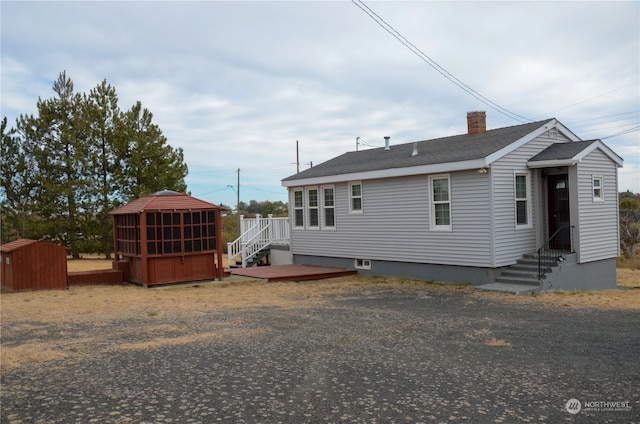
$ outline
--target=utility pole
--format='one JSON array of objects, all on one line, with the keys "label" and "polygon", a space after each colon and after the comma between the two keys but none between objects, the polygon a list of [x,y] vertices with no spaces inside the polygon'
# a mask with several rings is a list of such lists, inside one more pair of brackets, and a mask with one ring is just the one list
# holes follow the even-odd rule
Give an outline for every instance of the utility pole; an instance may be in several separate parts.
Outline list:
[{"label": "utility pole", "polygon": [[299,143],[297,139],[296,142],[296,159],[297,171],[295,172],[299,173],[300,171],[299,153]]},{"label": "utility pole", "polygon": [[239,167],[237,170],[237,190],[236,195],[237,193],[237,199],[236,208],[239,213],[240,194],[240,173],[241,169]]}]

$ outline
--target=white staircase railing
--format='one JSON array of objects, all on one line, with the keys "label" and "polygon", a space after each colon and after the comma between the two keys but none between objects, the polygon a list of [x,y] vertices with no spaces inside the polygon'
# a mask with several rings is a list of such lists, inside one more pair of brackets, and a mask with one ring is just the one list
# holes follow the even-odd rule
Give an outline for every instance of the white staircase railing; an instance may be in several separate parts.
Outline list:
[{"label": "white staircase railing", "polygon": [[288,217],[280,218],[275,218],[270,214],[266,219],[257,214],[256,218],[250,218],[246,219],[241,214],[240,219],[240,231],[241,235],[234,241],[227,244],[228,262],[230,266],[239,256],[241,259],[243,268],[247,267],[247,262],[257,255],[260,252],[271,245],[288,246],[290,241],[289,223]]}]

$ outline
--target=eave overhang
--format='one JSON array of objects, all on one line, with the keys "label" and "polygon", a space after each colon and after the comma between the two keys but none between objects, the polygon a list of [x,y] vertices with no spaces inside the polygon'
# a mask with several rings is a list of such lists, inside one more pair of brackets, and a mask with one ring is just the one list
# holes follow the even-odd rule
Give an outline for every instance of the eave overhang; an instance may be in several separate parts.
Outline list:
[{"label": "eave overhang", "polygon": [[292,187],[335,183],[349,181],[355,181],[408,176],[440,173],[473,169],[486,168],[488,165],[486,158],[472,160],[448,163],[434,164],[418,166],[386,169],[362,172],[341,174],[310,178],[282,181],[283,187]]}]

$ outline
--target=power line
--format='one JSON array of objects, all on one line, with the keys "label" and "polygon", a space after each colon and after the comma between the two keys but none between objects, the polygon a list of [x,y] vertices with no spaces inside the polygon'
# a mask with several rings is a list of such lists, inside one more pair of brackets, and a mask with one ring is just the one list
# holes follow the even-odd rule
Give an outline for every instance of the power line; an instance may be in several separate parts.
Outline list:
[{"label": "power line", "polygon": [[535,117],[538,118],[546,116],[551,116],[557,112],[564,110],[595,99],[599,98],[620,90],[624,89],[633,85],[637,85],[640,81],[635,81],[637,82],[631,83],[626,85],[600,94],[583,100],[564,107],[553,111],[549,113]]},{"label": "power line", "polygon": [[[628,115],[638,115],[640,110],[633,110],[635,111],[626,112],[610,115],[592,118],[585,119],[576,121],[566,122],[567,125],[570,125],[575,128],[575,124],[586,122],[599,120]],[[630,118],[620,118],[610,122],[632,119],[636,120],[635,116]],[[585,124],[586,126],[591,125],[597,125],[595,124]]]},{"label": "power line", "polygon": [[636,126],[636,127],[625,130],[622,131],[608,136],[602,137],[601,136],[601,140],[602,140],[615,137],[632,133],[638,131],[640,131],[640,126]]},{"label": "power line", "polygon": [[476,91],[453,75],[441,66],[421,50],[409,41],[392,26],[377,14],[361,0],[352,0],[352,2],[364,12],[381,27],[406,47],[418,57],[443,76],[451,82],[469,94],[489,107],[506,116],[522,123],[534,121],[533,120],[514,113],[492,101]]}]

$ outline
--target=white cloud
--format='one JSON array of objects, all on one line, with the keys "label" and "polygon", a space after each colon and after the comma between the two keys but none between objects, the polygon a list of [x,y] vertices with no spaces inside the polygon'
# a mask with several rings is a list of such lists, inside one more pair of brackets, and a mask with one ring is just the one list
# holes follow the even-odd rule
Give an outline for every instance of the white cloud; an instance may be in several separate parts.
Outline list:
[{"label": "white cloud", "polygon": [[[202,198],[233,205],[238,167],[249,199],[285,199],[279,180],[295,172],[295,141],[299,139],[301,163],[316,164],[354,148],[358,135],[373,145],[382,145],[385,134],[391,136],[392,144],[462,133],[466,128],[465,113],[470,110],[487,110],[490,129],[517,123],[465,93],[408,50],[351,2],[2,2],[2,113],[11,118],[20,113],[34,113],[37,99],[51,97],[51,84],[64,69],[79,91],[87,92],[105,79],[116,88],[121,108],[127,110],[138,100],[154,114],[154,120],[174,147],[183,147],[190,172],[187,183],[194,194],[213,193]],[[577,122],[575,133],[584,138],[604,137],[638,124],[638,115],[627,114],[622,121],[605,118],[602,124],[595,119],[639,110],[639,43],[640,7],[638,2],[373,2],[368,5],[409,40],[461,81],[500,105],[526,118],[541,119],[553,115],[565,123]],[[638,168],[638,132],[604,140],[626,160],[619,180],[639,192],[638,174],[622,172]]]}]

